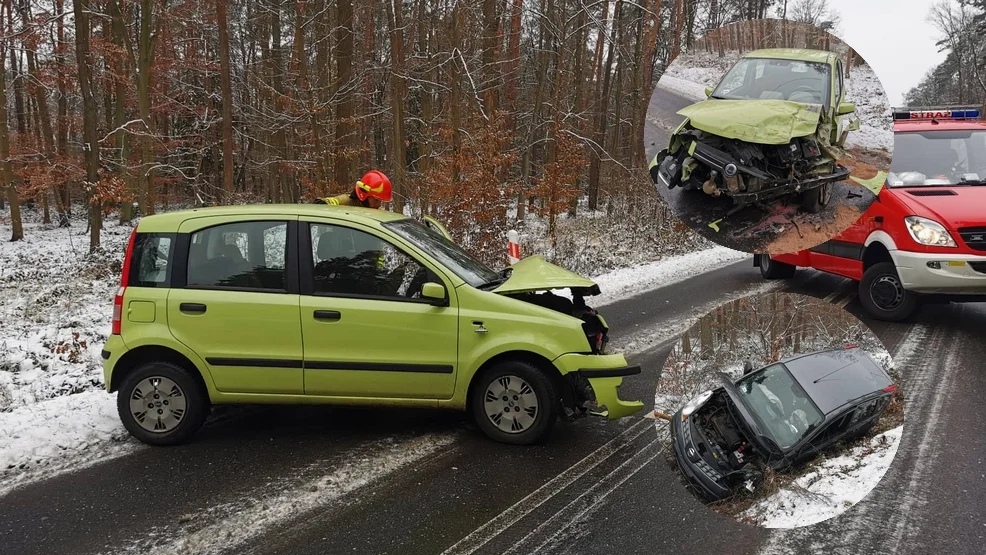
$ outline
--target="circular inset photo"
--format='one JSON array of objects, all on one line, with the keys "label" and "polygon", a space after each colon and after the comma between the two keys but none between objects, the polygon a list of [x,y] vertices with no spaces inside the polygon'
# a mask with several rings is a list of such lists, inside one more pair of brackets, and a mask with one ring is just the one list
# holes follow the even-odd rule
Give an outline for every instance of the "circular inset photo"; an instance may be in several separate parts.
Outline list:
[{"label": "circular inset photo", "polygon": [[854,223],[876,198],[889,172],[893,146],[892,117],[887,95],[872,68],[847,44],[820,27],[776,19],[740,21],[712,31],[697,39],[665,68],[650,99],[644,133],[651,180],[679,219],[703,236],[725,247],[752,253],[784,254],[812,248],[828,241]]},{"label": "circular inset photo", "polygon": [[904,409],[897,372],[891,357],[878,338],[853,315],[833,304],[807,296],[784,293],[772,293],[733,300],[704,316],[681,336],[667,357],[658,384],[654,413],[667,461],[687,489],[714,510],[736,520],[769,528],[791,528],[811,525],[841,514],[867,495],[880,481],[894,458],[903,429]]}]

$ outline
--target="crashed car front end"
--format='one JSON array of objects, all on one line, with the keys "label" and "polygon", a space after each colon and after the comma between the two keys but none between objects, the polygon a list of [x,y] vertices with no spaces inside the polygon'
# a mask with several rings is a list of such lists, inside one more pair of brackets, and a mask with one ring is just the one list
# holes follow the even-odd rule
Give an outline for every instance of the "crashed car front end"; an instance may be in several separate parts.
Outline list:
[{"label": "crashed car front end", "polygon": [[715,197],[725,195],[731,197],[736,205],[742,206],[807,192],[848,178],[850,171],[836,162],[841,153],[828,142],[832,127],[821,106],[780,100],[732,100],[710,99],[677,112],[686,118],[672,136],[668,146],[653,159],[649,170],[656,185],[670,189],[680,187],[686,190],[698,190]]}]

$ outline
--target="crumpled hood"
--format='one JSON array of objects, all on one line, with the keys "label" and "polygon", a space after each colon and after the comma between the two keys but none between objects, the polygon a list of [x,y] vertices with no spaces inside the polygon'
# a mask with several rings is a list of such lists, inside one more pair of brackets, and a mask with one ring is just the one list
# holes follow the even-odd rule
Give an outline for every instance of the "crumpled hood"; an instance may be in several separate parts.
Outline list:
[{"label": "crumpled hood", "polygon": [[781,100],[737,100],[709,99],[684,108],[676,113],[689,118],[691,127],[723,137],[759,144],[788,144],[792,138],[806,136],[814,134],[819,124],[821,106]]},{"label": "crumpled hood", "polygon": [[598,286],[594,282],[575,273],[545,261],[541,256],[536,255],[521,260],[513,265],[511,275],[506,281],[491,292],[502,294],[527,292],[569,288],[584,288],[590,290],[583,294],[594,295],[599,294]]},{"label": "crumpled hood", "polygon": [[[986,186],[957,185],[939,187],[923,186],[893,189],[895,196],[907,205],[915,215],[931,218],[954,228],[985,226],[986,220]],[[929,193],[944,193],[940,196],[930,196]],[[947,191],[954,193],[949,195]]]}]

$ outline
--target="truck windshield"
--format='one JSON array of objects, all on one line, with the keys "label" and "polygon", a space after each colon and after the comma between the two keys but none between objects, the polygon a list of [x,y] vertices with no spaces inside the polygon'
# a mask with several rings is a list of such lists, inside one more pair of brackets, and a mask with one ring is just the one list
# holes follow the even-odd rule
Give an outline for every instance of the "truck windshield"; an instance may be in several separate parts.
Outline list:
[{"label": "truck windshield", "polygon": [[986,131],[945,130],[943,131],[899,132],[895,134],[893,156],[887,182],[890,187],[938,186],[947,185],[982,185],[986,179]]},{"label": "truck windshield", "polygon": [[449,240],[444,236],[415,220],[409,218],[383,224],[386,227],[429,254],[460,278],[475,288],[499,278],[499,274],[471,255],[455,243]]},{"label": "truck windshield", "polygon": [[788,449],[822,421],[823,416],[801,387],[783,364],[777,363],[743,378],[736,385],[743,402],[762,424],[761,428],[781,449]]},{"label": "truck windshield", "polygon": [[723,78],[712,94],[712,98],[748,100],[773,99],[828,106],[829,65],[823,63],[794,60],[755,58],[745,58],[738,61]]}]

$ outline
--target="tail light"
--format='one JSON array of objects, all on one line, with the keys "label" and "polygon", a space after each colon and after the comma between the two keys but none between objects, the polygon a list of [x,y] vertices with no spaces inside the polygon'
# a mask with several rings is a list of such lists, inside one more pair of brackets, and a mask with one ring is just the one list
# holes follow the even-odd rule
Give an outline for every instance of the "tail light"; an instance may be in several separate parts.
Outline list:
[{"label": "tail light", "polygon": [[131,234],[122,266],[121,279],[121,283],[114,299],[112,326],[112,335],[121,335],[123,299],[129,279],[131,263],[137,230],[135,227]]}]

